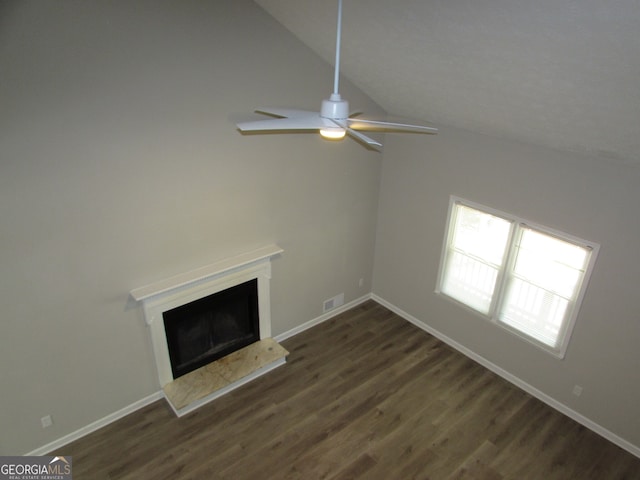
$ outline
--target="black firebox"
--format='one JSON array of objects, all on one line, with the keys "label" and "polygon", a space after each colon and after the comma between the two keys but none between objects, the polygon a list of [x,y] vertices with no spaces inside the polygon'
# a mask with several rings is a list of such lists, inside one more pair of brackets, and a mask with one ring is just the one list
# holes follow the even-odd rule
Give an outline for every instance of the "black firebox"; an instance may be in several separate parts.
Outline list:
[{"label": "black firebox", "polygon": [[174,379],[192,371],[259,340],[260,340],[257,278],[164,312],[163,317],[173,375]]}]

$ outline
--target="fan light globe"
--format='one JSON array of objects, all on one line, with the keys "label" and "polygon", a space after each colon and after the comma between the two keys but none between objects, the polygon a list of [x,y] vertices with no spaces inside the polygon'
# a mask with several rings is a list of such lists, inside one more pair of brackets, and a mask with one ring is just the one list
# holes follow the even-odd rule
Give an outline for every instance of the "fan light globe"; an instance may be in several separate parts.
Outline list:
[{"label": "fan light globe", "polygon": [[320,133],[324,138],[331,139],[341,139],[345,136],[346,132],[346,130],[342,128],[338,127],[334,127],[336,128],[326,128],[320,129]]}]

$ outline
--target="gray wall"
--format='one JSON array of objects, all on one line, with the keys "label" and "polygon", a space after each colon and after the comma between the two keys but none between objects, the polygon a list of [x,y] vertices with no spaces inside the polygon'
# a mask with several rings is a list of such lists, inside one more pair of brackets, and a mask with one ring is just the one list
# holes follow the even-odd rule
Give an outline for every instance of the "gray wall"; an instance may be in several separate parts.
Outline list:
[{"label": "gray wall", "polygon": [[[321,315],[322,301],[344,291],[347,302],[370,292],[381,157],[350,140],[335,144],[311,134],[241,136],[234,123],[259,117],[251,112],[261,106],[295,106],[316,109],[332,88],[333,70],[250,1],[71,1],[19,0],[0,3],[0,295],[1,314],[0,355],[1,391],[0,454],[25,454],[158,391],[149,337],[140,309],[130,306],[129,290],[274,242],[286,250],[273,264],[272,311],[274,336]],[[375,112],[378,107],[345,81],[341,88],[354,106]],[[39,418],[51,413],[55,425],[43,431]]]},{"label": "gray wall", "polygon": [[[640,271],[640,257],[635,252],[640,236],[640,224],[637,209],[640,204],[640,169],[607,162],[603,160],[562,153],[446,128],[437,137],[387,136],[383,163],[374,275],[374,293],[420,321],[558,402],[636,446],[640,446],[640,384],[638,380],[640,325],[640,309],[638,305],[638,275]],[[442,246],[449,198],[451,193],[600,244],[601,248],[565,359],[560,360],[527,343],[434,293]],[[575,383],[585,388],[580,398],[571,394]]]}]

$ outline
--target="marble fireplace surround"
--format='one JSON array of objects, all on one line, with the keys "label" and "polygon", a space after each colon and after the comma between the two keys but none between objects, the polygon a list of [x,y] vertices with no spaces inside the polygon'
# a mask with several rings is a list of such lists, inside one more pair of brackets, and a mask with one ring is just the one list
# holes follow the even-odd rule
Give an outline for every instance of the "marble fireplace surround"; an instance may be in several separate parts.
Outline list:
[{"label": "marble fireplace surround", "polygon": [[[176,414],[180,416],[261,374],[284,363],[284,357],[287,352],[271,339],[270,289],[269,282],[271,278],[271,260],[284,252],[278,245],[269,245],[264,247],[135,289],[130,292],[133,299],[142,303],[146,323],[149,327],[158,376],[159,383]],[[229,359],[222,358],[222,366],[211,364],[175,380],[172,373],[162,313],[166,311],[243,283],[257,278],[260,340],[257,344],[250,345],[245,352],[239,351],[231,354]],[[228,370],[230,365],[236,365],[242,372],[223,372],[224,377],[229,378],[228,385],[216,386],[213,392],[207,392],[208,384],[218,384],[222,381],[216,378],[206,379],[206,375],[210,374],[219,377],[222,368]],[[279,357],[272,365],[257,365],[253,367],[242,357],[263,358]],[[266,350],[266,355],[256,354],[256,349],[263,345]],[[284,353],[274,356],[274,351]]]}]

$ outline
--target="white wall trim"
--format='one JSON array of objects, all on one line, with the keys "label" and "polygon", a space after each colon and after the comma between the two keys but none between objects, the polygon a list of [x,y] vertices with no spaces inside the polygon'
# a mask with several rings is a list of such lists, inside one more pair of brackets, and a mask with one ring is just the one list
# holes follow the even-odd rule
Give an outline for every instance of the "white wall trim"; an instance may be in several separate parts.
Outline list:
[{"label": "white wall trim", "polygon": [[[156,401],[164,398],[164,394],[162,390],[150,395],[81,428],[56,440],[25,454],[28,456],[38,456],[45,455],[54,450],[62,448],[68,444],[100,429]],[[348,310],[370,299],[372,294],[367,294],[342,306],[334,309],[318,317],[275,337],[275,341],[282,341],[306,330]]]},{"label": "white wall trim", "polygon": [[61,448],[70,443],[102,428],[164,397],[162,391],[158,391],[127,406],[85,426],[75,431],[30,452],[25,454],[27,456],[38,456],[45,455],[54,450]]},{"label": "white wall trim", "polygon": [[[634,445],[527,383],[438,331],[430,327],[413,316],[375,294],[370,293],[326,313],[273,338],[279,342],[296,335],[306,330],[322,323],[370,299],[382,305],[412,324],[437,338],[466,356],[560,412],[632,454],[640,459],[640,447]],[[112,423],[164,397],[163,392],[158,391],[92,423],[26,454],[30,456],[45,455]]]},{"label": "white wall trim", "polygon": [[375,294],[371,294],[371,299],[384,306],[415,326],[432,335],[474,361],[518,387],[563,414],[627,451],[640,459],[640,447],[636,446],[567,406],[529,384],[445,335],[422,322],[413,316]]},{"label": "white wall trim", "polygon": [[341,306],[331,310],[314,319],[308,321],[301,325],[279,335],[273,338],[278,342],[281,342],[306,330],[324,322],[372,298],[371,294],[367,294]]}]

